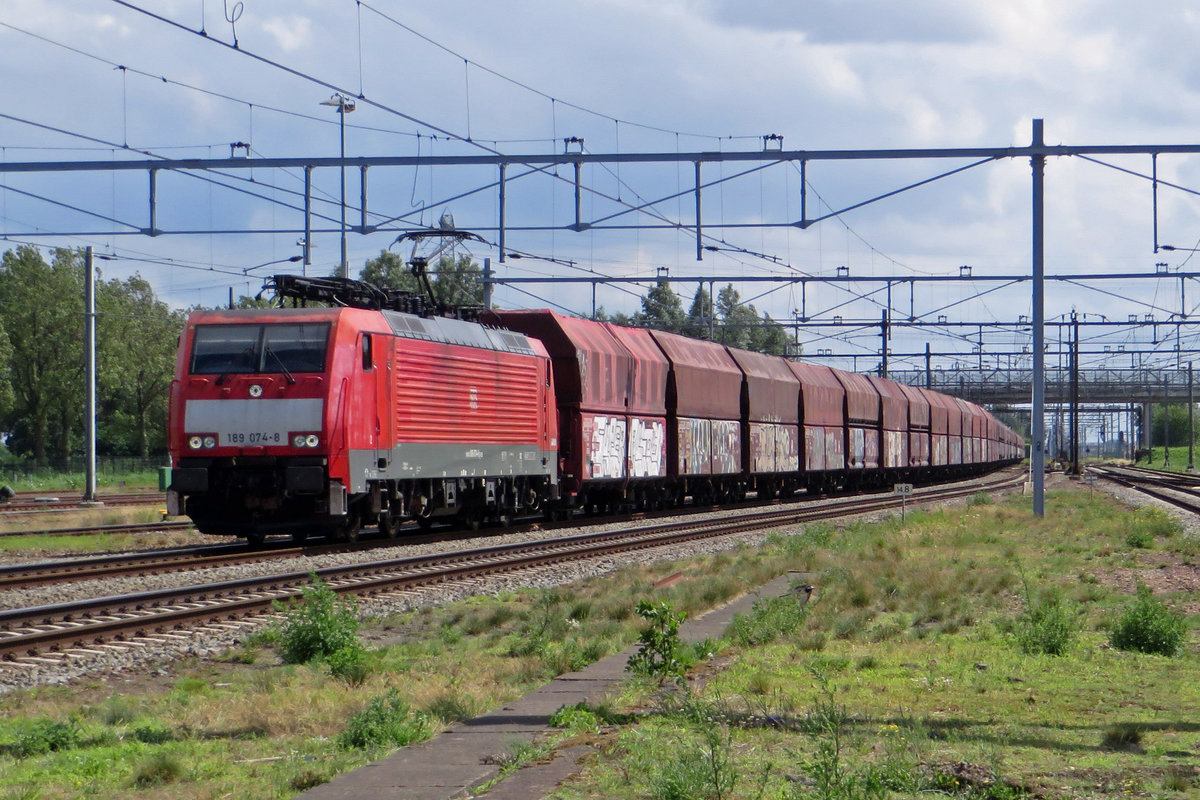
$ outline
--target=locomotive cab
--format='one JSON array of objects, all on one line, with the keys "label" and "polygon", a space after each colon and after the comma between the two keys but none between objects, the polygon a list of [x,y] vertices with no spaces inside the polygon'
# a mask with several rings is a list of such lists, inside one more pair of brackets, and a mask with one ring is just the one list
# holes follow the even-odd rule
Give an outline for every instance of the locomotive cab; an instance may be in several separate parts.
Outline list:
[{"label": "locomotive cab", "polygon": [[177,377],[172,389],[171,449],[175,459],[168,495],[171,513],[187,513],[202,532],[242,535],[258,540],[274,526],[280,527],[344,511],[344,488],[328,481],[330,445],[326,415],[330,387],[327,373],[333,356],[330,338],[336,322],[329,312],[273,312],[269,318],[255,312],[208,312],[192,315],[177,360]]}]

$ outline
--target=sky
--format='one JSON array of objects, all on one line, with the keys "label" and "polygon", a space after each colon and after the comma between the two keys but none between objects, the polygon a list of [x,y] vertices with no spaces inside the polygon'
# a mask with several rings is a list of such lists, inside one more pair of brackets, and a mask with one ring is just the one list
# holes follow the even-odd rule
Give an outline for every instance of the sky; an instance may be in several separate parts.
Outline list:
[{"label": "sky", "polygon": [[[326,158],[340,154],[339,117],[326,102],[337,90],[357,100],[344,120],[346,156],[544,154],[572,148],[592,154],[732,153],[781,146],[786,150],[998,148],[1030,144],[1034,119],[1043,119],[1047,144],[1148,146],[1195,143],[1200,126],[1200,13],[1184,2],[909,0],[610,0],[405,3],[393,0],[3,0],[0,4],[0,163],[121,161],[157,158]],[[806,352],[856,356],[844,366],[872,369],[879,360],[879,319],[888,302],[880,283],[834,284],[748,281],[787,276],[893,278],[891,318],[989,323],[1031,315],[1030,283],[903,282],[904,278],[1029,275],[1031,268],[1031,180],[1028,160],[1003,159],[930,181],[970,160],[812,161],[802,176],[799,164],[705,164],[703,206],[707,250],[697,262],[691,163],[589,165],[582,170],[581,216],[617,227],[574,232],[572,169],[507,172],[507,248],[525,257],[500,261],[495,166],[372,167],[367,181],[371,234],[347,233],[350,273],[387,248],[408,258],[412,244],[394,243],[399,231],[435,225],[445,214],[485,239],[468,250],[504,278],[685,275],[734,288],[781,323],[807,322],[795,332]],[[106,279],[141,274],[171,306],[218,305],[261,288],[261,277],[280,270],[329,275],[340,261],[340,175],[337,168],[314,169],[311,265],[286,262],[303,251],[303,172],[247,168],[216,176],[159,171],[156,225],[167,234],[149,237],[149,184],[144,171],[0,173],[0,247],[95,247]],[[1171,273],[1196,270],[1191,249],[1200,248],[1200,158],[1160,155],[1156,203],[1147,155],[1051,158],[1046,167],[1046,274],[1149,274],[1157,279],[1048,284],[1047,319],[1196,316],[1200,287]],[[918,365],[925,342],[957,359],[1002,362],[1029,343],[1028,332],[893,329],[894,365]],[[507,307],[550,307],[573,313],[638,311],[636,286],[524,283],[497,287],[496,302]],[[1093,348],[1143,350],[1153,363],[1181,363],[1195,338],[1162,327],[1087,330]],[[346,174],[349,226],[358,223],[359,172]],[[800,230],[802,177],[807,216],[827,219]],[[674,281],[686,308],[697,284]],[[851,325],[818,328],[838,316]]]}]

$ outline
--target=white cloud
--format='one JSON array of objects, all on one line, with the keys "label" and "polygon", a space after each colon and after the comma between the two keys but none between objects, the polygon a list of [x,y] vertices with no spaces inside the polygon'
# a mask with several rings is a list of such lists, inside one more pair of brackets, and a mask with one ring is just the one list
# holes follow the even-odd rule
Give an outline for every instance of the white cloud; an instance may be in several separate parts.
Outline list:
[{"label": "white cloud", "polygon": [[286,53],[293,53],[309,46],[313,43],[313,19],[296,15],[286,15],[265,19],[261,24],[261,28],[273,37],[278,48]]}]

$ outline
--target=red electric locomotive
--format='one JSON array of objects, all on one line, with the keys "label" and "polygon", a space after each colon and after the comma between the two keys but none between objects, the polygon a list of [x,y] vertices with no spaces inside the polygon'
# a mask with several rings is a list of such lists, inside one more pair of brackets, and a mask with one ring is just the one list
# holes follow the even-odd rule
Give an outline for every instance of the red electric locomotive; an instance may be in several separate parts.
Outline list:
[{"label": "red electric locomotive", "polygon": [[[557,424],[548,354],[538,340],[457,319],[426,317],[388,310],[336,307],[193,312],[182,335],[170,400],[169,443],[173,465],[167,499],[172,513],[189,515],[202,532],[241,535],[257,543],[269,532],[286,531],[301,539],[313,528],[326,527],[352,539],[364,523],[377,523],[384,532],[394,534],[402,518],[411,517],[426,525],[437,516],[456,516],[469,527],[539,506],[557,495]],[[297,291],[311,282],[289,278],[286,287]]]}]

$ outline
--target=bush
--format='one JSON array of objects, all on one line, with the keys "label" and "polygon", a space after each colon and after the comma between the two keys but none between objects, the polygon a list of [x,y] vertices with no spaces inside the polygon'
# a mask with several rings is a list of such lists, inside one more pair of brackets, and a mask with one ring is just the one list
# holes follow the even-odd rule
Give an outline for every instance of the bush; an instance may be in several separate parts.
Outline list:
[{"label": "bush", "polygon": [[669,678],[681,683],[687,667],[683,654],[684,648],[678,634],[679,626],[686,617],[686,612],[674,612],[666,601],[653,604],[641,600],[634,611],[638,616],[650,622],[650,626],[640,634],[638,650],[628,661],[626,670],[657,679],[661,682]]},{"label": "bush", "polygon": [[1018,622],[1016,633],[1018,643],[1022,652],[1029,654],[1041,654],[1057,656],[1063,655],[1070,649],[1077,632],[1075,622],[1057,594],[1051,594],[1028,609]]},{"label": "bush", "polygon": [[313,574],[313,583],[303,588],[302,602],[276,606],[286,614],[280,633],[281,656],[286,663],[304,663],[321,658],[327,658],[344,649],[360,647],[357,638],[358,622],[356,602],[351,598],[340,597]]},{"label": "bush", "polygon": [[806,613],[805,603],[807,598],[792,594],[782,596],[764,598],[755,602],[750,613],[736,615],[729,629],[728,637],[743,647],[758,646],[772,642],[780,636],[789,634],[795,630],[803,623]]},{"label": "bush", "polygon": [[738,777],[733,764],[732,746],[728,731],[709,728],[703,731],[704,739],[701,743],[678,749],[672,758],[664,760],[650,776],[649,795],[656,800],[717,800],[730,797]]},{"label": "bush", "polygon": [[450,723],[469,720],[476,716],[476,702],[470,697],[446,691],[429,702],[425,708],[426,712],[433,717],[446,723]]},{"label": "bush", "polygon": [[154,722],[149,722],[136,726],[132,731],[132,736],[136,741],[148,744],[159,744],[171,741],[175,739],[174,732],[169,728],[161,724]]},{"label": "bush", "polygon": [[139,788],[145,788],[164,785],[179,779],[183,773],[183,769],[178,759],[173,755],[163,752],[157,752],[144,759],[136,765],[133,778],[134,785]]},{"label": "bush", "polygon": [[1150,531],[1143,529],[1138,529],[1129,532],[1126,537],[1125,541],[1128,546],[1135,549],[1146,549],[1151,548],[1154,542],[1154,536]]},{"label": "bush", "polygon": [[1134,601],[1122,614],[1110,637],[1110,644],[1121,650],[1168,656],[1174,656],[1181,648],[1186,631],[1184,616],[1169,611],[1162,603],[1155,599],[1147,586],[1139,584]]},{"label": "bush", "polygon": [[338,736],[337,741],[342,748],[363,748],[389,746],[403,746],[427,739],[432,733],[429,718],[424,714],[412,711],[394,687],[387,694],[377,697],[365,708],[350,719],[345,730]]},{"label": "bush", "polygon": [[370,670],[367,653],[357,641],[352,644],[327,655],[326,660],[330,667],[332,675],[353,686],[358,686],[365,682]]},{"label": "bush", "polygon": [[17,731],[16,739],[9,749],[16,758],[23,758],[70,749],[78,743],[79,731],[75,725],[42,717],[23,722]]}]

